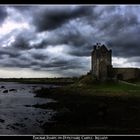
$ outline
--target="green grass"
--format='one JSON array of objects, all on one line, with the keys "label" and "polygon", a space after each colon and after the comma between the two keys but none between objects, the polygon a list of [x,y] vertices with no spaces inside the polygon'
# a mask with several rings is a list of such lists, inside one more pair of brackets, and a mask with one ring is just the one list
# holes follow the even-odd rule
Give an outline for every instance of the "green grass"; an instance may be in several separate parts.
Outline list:
[{"label": "green grass", "polygon": [[102,95],[119,96],[123,96],[127,95],[132,96],[130,95],[135,96],[140,96],[140,86],[131,85],[119,82],[112,82],[114,81],[110,82],[97,83],[89,84],[82,84],[82,85],[78,83],[72,85],[67,87],[66,90],[70,91],[74,91],[73,92],[78,90],[79,92],[80,93],[94,95]]},{"label": "green grass", "polygon": [[48,94],[57,94],[61,96],[62,94],[65,95],[69,96],[70,95],[88,96],[90,95],[91,96],[118,96],[122,97],[135,96],[140,97],[140,86],[131,85],[119,82],[113,82],[114,81],[110,82],[95,83],[89,84],[82,84],[78,82],[77,82],[74,84],[69,85],[65,86],[55,89],[44,89],[44,88],[38,91],[37,90],[38,94],[36,95],[40,96],[44,96],[42,97],[48,96]]}]

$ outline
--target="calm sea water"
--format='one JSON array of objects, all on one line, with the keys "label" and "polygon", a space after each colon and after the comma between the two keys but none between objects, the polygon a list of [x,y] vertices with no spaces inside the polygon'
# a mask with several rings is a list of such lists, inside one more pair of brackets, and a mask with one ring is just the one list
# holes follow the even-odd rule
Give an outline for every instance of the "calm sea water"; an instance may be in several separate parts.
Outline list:
[{"label": "calm sea water", "polygon": [[[42,109],[38,108],[30,107],[31,105],[38,104],[42,104],[52,102],[54,102],[54,100],[50,99],[40,98],[36,97],[35,98],[33,93],[34,89],[38,89],[42,87],[46,87],[48,85],[32,84],[23,84],[11,82],[0,82],[0,135],[21,135],[44,134],[44,132],[42,128],[41,127],[44,123],[50,120],[50,118],[56,113],[52,110]],[[8,90],[8,94],[7,92],[6,90]]]}]

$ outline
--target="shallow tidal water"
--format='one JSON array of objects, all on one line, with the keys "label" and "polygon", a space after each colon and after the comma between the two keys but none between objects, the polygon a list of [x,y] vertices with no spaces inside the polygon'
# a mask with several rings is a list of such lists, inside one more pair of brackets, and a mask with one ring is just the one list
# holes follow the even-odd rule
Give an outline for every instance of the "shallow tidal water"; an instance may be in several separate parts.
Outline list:
[{"label": "shallow tidal water", "polygon": [[[43,109],[37,108],[32,107],[32,105],[38,104],[42,104],[52,102],[55,100],[42,98],[36,97],[34,97],[34,93],[33,93],[35,89],[38,89],[42,87],[47,87],[47,85],[33,84],[23,84],[12,82],[0,82],[0,135],[25,135],[40,134],[44,134],[44,132],[42,128],[41,127],[45,122],[49,122],[49,121],[51,118],[56,112],[52,110]],[[6,91],[7,89],[8,91],[8,92]]]}]

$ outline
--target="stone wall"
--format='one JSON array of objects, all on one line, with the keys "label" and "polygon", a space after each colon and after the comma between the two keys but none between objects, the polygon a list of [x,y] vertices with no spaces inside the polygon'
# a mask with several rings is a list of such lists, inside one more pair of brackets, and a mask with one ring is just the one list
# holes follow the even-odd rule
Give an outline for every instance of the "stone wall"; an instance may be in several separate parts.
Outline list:
[{"label": "stone wall", "polygon": [[121,80],[125,80],[136,79],[140,78],[140,69],[136,68],[113,68],[114,73],[116,78]]}]

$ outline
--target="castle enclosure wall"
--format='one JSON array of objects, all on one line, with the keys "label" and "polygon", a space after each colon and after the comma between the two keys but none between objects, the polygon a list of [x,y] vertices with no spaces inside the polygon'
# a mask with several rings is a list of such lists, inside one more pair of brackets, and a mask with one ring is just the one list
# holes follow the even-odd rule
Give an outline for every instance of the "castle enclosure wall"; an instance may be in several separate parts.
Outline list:
[{"label": "castle enclosure wall", "polygon": [[117,79],[123,80],[138,79],[140,78],[140,69],[138,68],[113,68],[113,70]]}]

